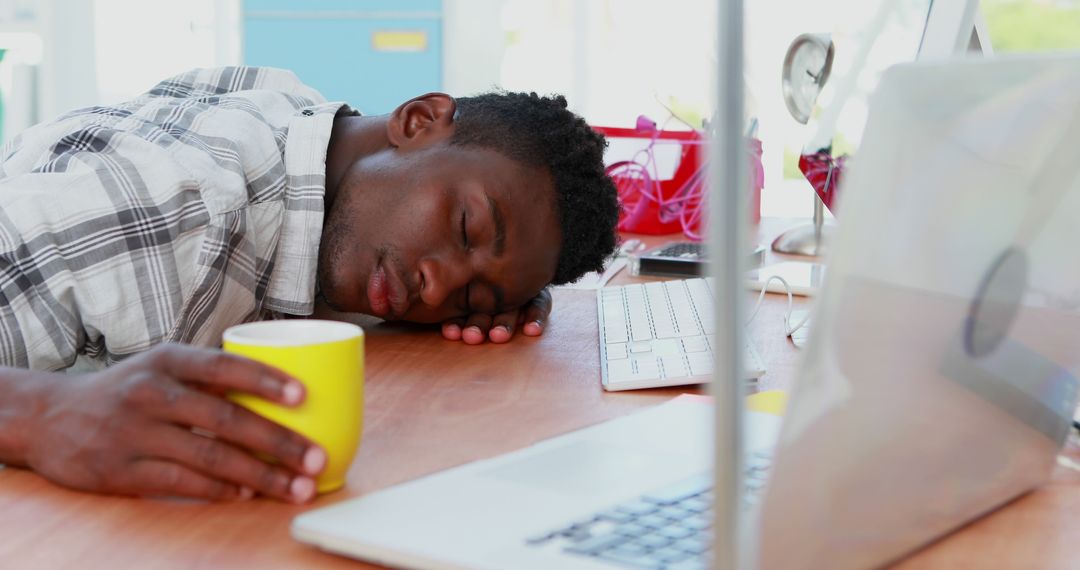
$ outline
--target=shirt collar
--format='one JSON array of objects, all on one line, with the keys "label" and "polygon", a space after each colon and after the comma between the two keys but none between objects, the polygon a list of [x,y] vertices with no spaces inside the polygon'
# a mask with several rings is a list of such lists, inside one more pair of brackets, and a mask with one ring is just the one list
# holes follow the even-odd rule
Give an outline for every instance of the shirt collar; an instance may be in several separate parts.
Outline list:
[{"label": "shirt collar", "polygon": [[302,108],[290,119],[284,154],[287,185],[284,195],[282,218],[274,259],[274,265],[262,306],[267,309],[297,315],[308,315],[313,312],[316,287],[318,252],[322,231],[324,207],[326,156],[334,119],[338,112],[348,108],[343,102],[333,102]]}]

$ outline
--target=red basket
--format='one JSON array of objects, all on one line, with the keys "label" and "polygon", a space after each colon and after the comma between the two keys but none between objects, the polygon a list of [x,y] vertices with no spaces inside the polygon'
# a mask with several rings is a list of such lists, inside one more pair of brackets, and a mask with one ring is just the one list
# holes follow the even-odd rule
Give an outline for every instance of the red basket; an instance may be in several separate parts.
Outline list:
[{"label": "red basket", "polygon": [[[643,149],[655,137],[657,144],[680,144],[678,164],[671,179],[657,181],[659,192],[665,199],[672,198],[700,168],[702,164],[700,154],[702,139],[700,133],[693,131],[674,131],[662,130],[657,133],[646,130],[626,128],[594,126],[593,128],[608,138],[623,138],[640,140]],[[631,203],[623,202],[623,209],[620,215],[619,230],[624,232],[648,234],[669,234],[684,231],[678,218],[666,222],[661,220],[659,204],[655,201],[647,199],[639,199]],[[613,179],[622,196],[626,194],[623,190],[638,181],[616,176]]]},{"label": "red basket", "polygon": [[[644,149],[655,138],[656,144],[678,144],[680,148],[678,163],[670,179],[657,181],[656,188],[663,200],[673,199],[693,177],[701,177],[704,184],[705,172],[702,168],[703,162],[701,155],[704,149],[704,140],[701,133],[696,131],[674,131],[595,126],[593,128],[608,138],[636,139]],[[701,211],[689,227],[685,227],[678,216],[663,215],[660,203],[631,190],[633,185],[642,183],[640,178],[627,174],[613,174],[612,178],[620,192],[622,207],[618,228],[622,232],[658,235],[686,232],[689,237],[701,236],[705,218]],[[751,219],[754,224],[760,220],[760,194],[763,183],[763,172],[761,164],[761,141],[751,138],[750,149],[752,190],[750,202]],[[634,172],[618,168],[630,161],[618,161],[608,165],[609,172]],[[708,208],[704,200],[697,199],[685,204],[689,208]]]}]

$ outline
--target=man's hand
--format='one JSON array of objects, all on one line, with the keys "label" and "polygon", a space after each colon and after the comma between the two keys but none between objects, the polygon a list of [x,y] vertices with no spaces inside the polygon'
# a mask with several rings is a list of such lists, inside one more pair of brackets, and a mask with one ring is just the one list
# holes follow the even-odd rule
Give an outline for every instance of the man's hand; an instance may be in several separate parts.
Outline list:
[{"label": "man's hand", "polygon": [[460,340],[471,345],[481,344],[488,338],[495,343],[505,343],[512,339],[517,327],[521,326],[525,336],[539,336],[543,331],[552,307],[552,298],[548,289],[544,289],[524,306],[497,315],[473,314],[466,318],[446,320],[442,325],[442,335],[449,340]]},{"label": "man's hand", "polygon": [[[325,467],[326,452],[310,441],[225,399],[226,391],[245,392],[292,407],[304,401],[304,385],[279,370],[245,358],[213,350],[176,345],[162,345],[104,371],[83,377],[52,376],[27,446],[25,464],[57,484],[81,490],[128,495],[183,496],[214,500],[248,499],[256,492],[294,503],[310,501],[316,491],[313,477]],[[253,456],[251,452],[260,452],[280,461],[272,465]],[[211,433],[217,437],[192,432],[192,428]]]}]

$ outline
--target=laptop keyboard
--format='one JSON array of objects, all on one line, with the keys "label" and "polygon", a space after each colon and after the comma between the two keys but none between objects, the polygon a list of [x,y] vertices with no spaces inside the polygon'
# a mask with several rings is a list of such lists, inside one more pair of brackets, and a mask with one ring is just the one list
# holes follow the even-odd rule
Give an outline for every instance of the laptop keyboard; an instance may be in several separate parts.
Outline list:
[{"label": "laptop keyboard", "polygon": [[[559,545],[566,554],[589,557],[623,567],[636,569],[679,570],[704,569],[708,567],[712,520],[712,477],[706,474],[655,490],[636,499],[617,505],[570,525],[529,539],[528,544],[539,546]],[[764,487],[772,459],[771,452],[759,452],[748,457],[744,477],[745,491],[743,498],[747,506],[757,502]]]},{"label": "laptop keyboard", "polygon": [[[713,310],[712,278],[693,278],[601,288],[597,293],[603,385],[608,391],[702,383],[708,381],[713,371],[713,351],[716,343]],[[764,374],[764,364],[754,348],[746,341],[743,351],[748,377],[756,378]]]},{"label": "laptop keyboard", "polygon": [[665,257],[689,259],[695,260],[704,259],[704,251],[703,244],[688,242],[681,242],[667,246],[660,250],[653,253],[652,255],[660,257]]}]

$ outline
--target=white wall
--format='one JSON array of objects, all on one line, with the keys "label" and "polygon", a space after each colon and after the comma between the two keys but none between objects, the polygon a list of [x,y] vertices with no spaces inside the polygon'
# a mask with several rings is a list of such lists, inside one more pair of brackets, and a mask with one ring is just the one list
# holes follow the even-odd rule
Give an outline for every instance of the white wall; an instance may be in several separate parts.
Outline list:
[{"label": "white wall", "polygon": [[39,3],[38,24],[43,43],[42,61],[39,71],[39,120],[49,120],[71,109],[99,103],[96,73],[95,29],[91,24],[94,20],[95,0],[43,0]]},{"label": "white wall", "polygon": [[185,0],[181,2],[158,0],[41,0],[33,4],[35,18],[24,26],[25,30],[40,36],[42,49],[37,72],[38,93],[37,120],[45,121],[76,108],[119,101],[138,95],[165,77],[194,67],[236,64],[240,63],[239,0]]},{"label": "white wall", "polygon": [[139,0],[94,0],[96,4],[93,21],[96,30],[97,90],[101,101],[107,103],[129,99],[145,91],[162,79],[195,68],[239,63],[239,37],[240,27],[238,2],[234,0],[188,0],[172,2]]},{"label": "white wall", "polygon": [[[669,115],[658,99],[692,118],[707,117],[714,107],[709,94],[711,74],[715,65],[715,3],[709,0],[586,0],[446,0],[444,28],[444,89],[453,94],[467,94],[497,85],[512,90],[566,94],[572,109],[586,117],[593,125],[632,126],[640,113],[662,122]],[[760,134],[765,140],[766,190],[763,203],[766,215],[810,215],[813,194],[801,180],[782,184],[783,147],[793,145],[797,149],[810,131],[790,118],[783,104],[780,87],[781,62],[789,42],[801,32],[830,32],[832,10],[822,8],[822,2],[807,3],[794,0],[757,0],[747,3],[747,64],[748,112],[760,118]],[[668,128],[685,128],[674,120]]]},{"label": "white wall", "polygon": [[502,10],[505,0],[444,0],[443,31],[443,90],[454,95],[469,95],[489,90],[498,85],[506,38],[501,23]]}]

